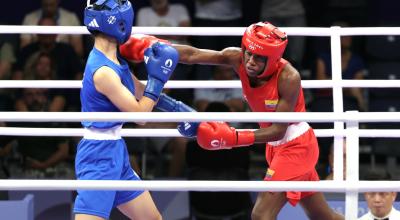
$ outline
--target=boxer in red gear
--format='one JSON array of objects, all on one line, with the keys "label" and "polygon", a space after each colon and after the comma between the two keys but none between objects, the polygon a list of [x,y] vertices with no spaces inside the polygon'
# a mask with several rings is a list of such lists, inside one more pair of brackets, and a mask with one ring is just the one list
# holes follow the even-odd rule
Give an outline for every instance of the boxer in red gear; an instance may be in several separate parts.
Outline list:
[{"label": "boxer in red gear", "polygon": [[[259,22],[248,27],[243,35],[241,47],[231,47],[218,51],[200,49],[185,45],[173,45],[180,54],[180,62],[187,64],[199,64],[231,66],[240,77],[244,97],[253,112],[305,112],[305,107],[300,75],[292,65],[282,58],[285,49],[288,42],[286,34],[268,22]],[[264,180],[269,181],[318,181],[319,178],[315,169],[319,153],[317,140],[311,127],[306,122],[294,123],[260,123],[260,129],[253,131],[237,131],[225,123],[217,122],[203,122],[199,127],[197,135],[198,142],[201,147],[211,150],[228,149],[245,145],[248,146],[254,143],[266,143],[266,159],[269,165]],[[326,220],[335,219],[344,219],[344,217],[333,211],[326,202],[322,192],[260,192],[252,212],[252,220],[267,219],[275,219],[286,201],[295,206],[299,201],[310,219]]]}]

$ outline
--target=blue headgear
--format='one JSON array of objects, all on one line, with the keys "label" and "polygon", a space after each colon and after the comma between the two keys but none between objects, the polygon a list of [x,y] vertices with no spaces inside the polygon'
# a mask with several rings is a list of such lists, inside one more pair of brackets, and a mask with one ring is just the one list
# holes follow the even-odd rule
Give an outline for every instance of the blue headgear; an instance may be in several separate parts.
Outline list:
[{"label": "blue headgear", "polygon": [[94,6],[89,4],[91,0],[87,0],[88,4],[84,12],[84,23],[88,30],[92,33],[98,31],[116,39],[120,45],[128,40],[131,33],[133,22],[134,14],[133,9],[131,3],[127,0],[97,0],[94,4]]}]

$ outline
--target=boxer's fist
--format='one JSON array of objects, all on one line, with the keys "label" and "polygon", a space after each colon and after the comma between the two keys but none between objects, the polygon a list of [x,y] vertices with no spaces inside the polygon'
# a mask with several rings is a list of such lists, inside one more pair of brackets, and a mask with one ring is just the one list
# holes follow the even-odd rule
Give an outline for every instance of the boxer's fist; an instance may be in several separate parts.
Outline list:
[{"label": "boxer's fist", "polygon": [[162,42],[166,44],[170,44],[170,42],[166,40],[159,39],[153,36],[140,34],[135,34],[130,37],[128,41],[123,44],[119,47],[121,55],[128,60],[135,62],[142,62],[144,58],[144,51],[155,43],[158,42]]},{"label": "boxer's fist", "polygon": [[198,122],[180,122],[177,127],[179,133],[185,137],[190,138],[196,137],[198,129],[200,123]]},{"label": "boxer's fist", "polygon": [[157,42],[145,51],[144,57],[146,69],[148,73],[148,80],[145,88],[144,95],[156,101],[160,95],[165,83],[166,83],[174,71],[179,59],[179,55],[176,49],[168,45],[163,43]]},{"label": "boxer's fist", "polygon": [[199,126],[197,133],[197,141],[199,145],[203,148],[207,150],[213,150],[230,149],[234,147],[247,146],[253,144],[255,139],[254,132],[250,131],[238,131],[234,128],[229,126],[226,122],[202,122]]}]

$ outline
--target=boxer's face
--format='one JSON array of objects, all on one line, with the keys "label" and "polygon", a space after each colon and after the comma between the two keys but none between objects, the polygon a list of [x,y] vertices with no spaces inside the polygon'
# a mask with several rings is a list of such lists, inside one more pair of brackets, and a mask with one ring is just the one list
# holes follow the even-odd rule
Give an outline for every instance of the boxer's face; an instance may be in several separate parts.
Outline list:
[{"label": "boxer's face", "polygon": [[267,60],[268,62],[268,57],[262,56],[255,54],[254,54],[247,50],[245,50],[244,55],[244,63],[247,74],[250,77],[255,77],[263,73],[264,70],[266,66]]}]

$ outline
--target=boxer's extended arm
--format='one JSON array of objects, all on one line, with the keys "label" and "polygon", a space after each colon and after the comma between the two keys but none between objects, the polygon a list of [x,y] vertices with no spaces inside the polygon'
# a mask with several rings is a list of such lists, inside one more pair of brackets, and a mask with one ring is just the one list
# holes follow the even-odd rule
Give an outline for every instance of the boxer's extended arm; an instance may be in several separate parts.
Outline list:
[{"label": "boxer's extended arm", "polygon": [[[274,123],[269,127],[259,129],[255,131],[238,131],[224,122],[204,122],[199,125],[197,136],[197,141],[202,148],[209,150],[229,149],[235,147],[252,145],[254,143],[265,143],[282,139],[285,134],[289,123]],[[278,83],[278,89],[280,98],[275,112],[293,112],[296,105],[299,92],[301,88],[300,85],[300,77],[298,72],[292,67],[288,65],[285,69],[285,71],[281,73]]]},{"label": "boxer's extended arm", "polygon": [[230,47],[226,48],[221,51],[210,50],[206,49],[201,49],[187,45],[173,44],[172,46],[176,48],[180,55],[179,63],[192,64],[217,65],[235,66],[239,64],[241,60],[241,48],[235,47]]}]

